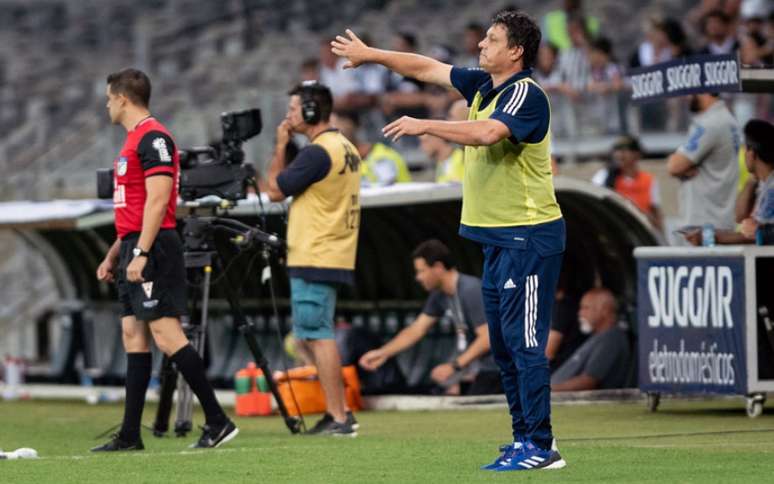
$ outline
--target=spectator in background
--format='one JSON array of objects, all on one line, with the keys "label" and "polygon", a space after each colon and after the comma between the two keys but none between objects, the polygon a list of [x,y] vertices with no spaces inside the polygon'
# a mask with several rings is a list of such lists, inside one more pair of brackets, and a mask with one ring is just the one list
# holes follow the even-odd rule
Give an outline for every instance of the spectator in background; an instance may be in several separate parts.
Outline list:
[{"label": "spectator in background", "polygon": [[656,17],[649,17],[645,22],[644,30],[645,34],[645,39],[640,44],[629,60],[629,67],[634,68],[645,67],[662,62],[670,61],[673,57],[673,53],[668,34],[666,30],[666,22]]},{"label": "spectator in background", "polygon": [[698,54],[729,54],[735,52],[739,49],[739,43],[736,37],[735,27],[729,15],[720,9],[708,12],[702,20],[702,33],[706,39],[706,44],[703,48],[699,50]]},{"label": "spectator in background", "polygon": [[[644,23],[644,32],[645,38],[639,45],[629,60],[629,68],[647,67],[659,63],[669,61],[674,57],[665,28],[665,22],[660,18],[651,16]],[[667,106],[670,101],[663,101],[644,104],[639,109],[640,122],[643,130],[663,130],[665,126],[671,119]]]},{"label": "spectator in background", "polygon": [[331,53],[329,45],[332,39],[323,39],[319,45],[319,60],[320,64],[319,73],[319,81],[321,85],[329,86],[334,98],[334,103],[335,109],[340,109],[342,104],[344,104],[346,96],[359,90],[359,85],[356,74],[353,70],[344,70],[343,65],[347,63],[340,58]]},{"label": "spectator in background", "polygon": [[447,119],[451,121],[464,121],[468,119],[469,110],[466,99],[460,99],[453,102],[449,109],[447,116]]},{"label": "spectator in background", "polygon": [[[741,65],[758,67],[774,63],[774,31],[767,33],[765,21],[771,9],[770,4],[757,4],[745,2],[742,6],[741,14],[743,21],[742,31],[739,37],[739,56]],[[740,93],[734,96],[733,110],[738,120],[742,124],[753,118],[765,118],[772,106],[770,94]]]},{"label": "spectator in background", "polygon": [[465,28],[463,36],[463,52],[457,58],[455,64],[461,67],[474,68],[479,67],[479,49],[478,44],[484,37],[486,33],[482,25],[478,23],[473,22],[468,24]]},{"label": "spectator in background", "polygon": [[[349,102],[349,109],[355,109],[370,108],[378,106],[379,98],[387,91],[387,85],[390,73],[383,65],[372,63],[360,67],[361,68],[354,71],[358,82],[358,86],[357,99],[354,99]],[[368,35],[362,36],[368,42],[372,41]]]},{"label": "spectator in background", "polygon": [[642,155],[642,150],[638,139],[627,135],[619,138],[612,147],[611,165],[598,171],[592,179],[592,183],[612,189],[635,204],[648,218],[653,225],[660,230],[663,230],[663,217],[660,208],[660,192],[656,178],[650,173],[639,168],[639,161]]},{"label": "spectator in background", "polygon": [[317,58],[306,58],[302,63],[300,69],[300,78],[301,82],[319,80],[320,76],[320,64]]},{"label": "spectator in background", "polygon": [[439,240],[428,240],[419,245],[412,254],[416,279],[430,294],[420,314],[416,320],[379,348],[365,353],[360,360],[360,366],[369,371],[375,371],[390,358],[418,343],[440,319],[447,317],[453,321],[457,336],[456,351],[450,360],[433,368],[431,378],[440,386],[448,386],[459,381],[465,372],[474,378],[466,394],[502,393],[499,373],[490,352],[489,333],[482,298],[481,280],[472,276],[459,273],[449,249]]},{"label": "spectator in background", "polygon": [[671,52],[671,58],[675,59],[692,55],[693,53],[686,34],[680,22],[672,18],[666,18],[663,22],[662,28],[667,37],[669,44],[669,48]]},{"label": "spectator in background", "polygon": [[[387,87],[387,94],[383,96],[381,106],[384,113],[390,120],[403,116],[407,116],[423,118],[428,116],[428,111],[425,104],[426,96],[425,97],[426,84],[418,80],[402,76],[394,72],[390,72]],[[400,52],[417,53],[417,41],[414,34],[406,32],[400,32],[393,38],[393,50]]]},{"label": "spectator in background", "polygon": [[562,83],[560,91],[573,101],[579,101],[589,82],[590,76],[589,51],[590,47],[590,35],[585,26],[585,20],[581,17],[575,17],[568,21],[567,28],[571,43],[570,47],[562,51],[559,57],[559,67]]},{"label": "spectator in background", "polygon": [[360,165],[361,175],[361,183],[365,185],[373,185],[382,186],[411,181],[411,176],[404,158],[399,152],[381,142],[372,143],[362,140],[359,134],[360,123],[358,114],[350,111],[334,112],[331,121],[332,126],[340,130],[342,134],[354,144],[360,154],[362,161]]},{"label": "spectator in background", "polygon": [[536,65],[533,73],[533,77],[544,90],[550,93],[558,91],[562,83],[562,78],[561,73],[558,68],[558,59],[559,51],[557,47],[550,43],[542,43],[539,49]]},{"label": "spectator in background", "polygon": [[[774,245],[774,124],[761,120],[751,120],[744,126],[745,144],[745,162],[750,174],[747,184],[737,199],[737,213],[751,215],[743,219],[739,231],[717,231],[715,235],[716,244],[738,244],[757,243],[761,245]],[[702,245],[702,230],[695,230],[686,234],[686,239],[693,245]]]},{"label": "spectator in background", "polygon": [[430,135],[422,135],[420,138],[420,148],[427,157],[434,162],[436,168],[435,183],[462,183],[464,176],[464,151],[459,147],[441,138]]},{"label": "spectator in background", "polygon": [[598,33],[600,25],[599,21],[596,17],[584,15],[581,0],[564,0],[563,4],[563,8],[551,11],[546,14],[543,20],[541,28],[546,41],[557,47],[561,52],[573,48],[572,36],[570,32],[570,22],[572,18],[583,18],[583,28],[593,36]]},{"label": "spectator in background", "polygon": [[578,315],[583,333],[592,334],[565,363],[551,375],[551,391],[580,391],[598,389],[622,388],[626,385],[632,362],[632,353],[628,336],[618,323],[617,303],[611,291],[604,288],[594,288],[585,293],[581,301]]},{"label": "spectator in background", "polygon": [[702,93],[691,96],[690,109],[694,114],[692,125],[687,141],[674,153],[667,160],[668,173],[680,180],[679,199],[681,222],[685,225],[697,225],[712,224],[718,229],[732,230],[734,226],[734,211],[737,181],[739,174],[737,155],[741,142],[740,130],[737,122],[723,101],[715,94]]},{"label": "spectator in background", "polygon": [[621,69],[612,57],[612,45],[608,38],[601,37],[591,42],[588,56],[590,71],[590,78],[586,88],[589,114],[593,117],[600,126],[606,126],[606,133],[617,133],[621,131],[622,119],[619,107],[617,94],[623,89],[624,83]]},{"label": "spectator in background", "polygon": [[771,65],[774,61],[774,37],[771,33],[767,33],[765,21],[769,11],[774,12],[774,10],[765,5],[761,5],[756,9],[742,9],[743,29],[740,35],[740,59],[742,64],[754,66]]}]

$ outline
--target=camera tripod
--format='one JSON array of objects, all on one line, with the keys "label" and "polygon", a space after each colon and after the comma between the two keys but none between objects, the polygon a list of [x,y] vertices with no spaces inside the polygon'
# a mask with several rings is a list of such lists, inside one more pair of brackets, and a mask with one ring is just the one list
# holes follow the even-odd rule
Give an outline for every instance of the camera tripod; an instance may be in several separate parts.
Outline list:
[{"label": "camera tripod", "polygon": [[[190,317],[181,322],[192,345],[203,357],[208,318],[211,279],[213,270],[225,271],[215,245],[215,233],[222,233],[232,236],[231,241],[243,250],[259,247],[266,266],[270,264],[271,250],[282,247],[284,243],[277,237],[232,219],[217,216],[201,217],[191,214],[185,218],[183,230],[186,272],[201,281],[191,295],[192,309]],[[184,436],[192,430],[193,393],[174,367],[170,359],[164,356],[160,375],[161,385],[160,399],[153,430],[154,436],[163,436],[168,430],[175,388],[178,392],[174,431],[177,436]],[[236,329],[243,335],[257,367],[261,369],[271,392],[275,399],[278,409],[291,433],[299,433],[301,429],[301,419],[289,415],[266,359],[256,339],[254,325],[245,318],[237,293],[229,280],[228,274],[224,272],[220,277]]]}]

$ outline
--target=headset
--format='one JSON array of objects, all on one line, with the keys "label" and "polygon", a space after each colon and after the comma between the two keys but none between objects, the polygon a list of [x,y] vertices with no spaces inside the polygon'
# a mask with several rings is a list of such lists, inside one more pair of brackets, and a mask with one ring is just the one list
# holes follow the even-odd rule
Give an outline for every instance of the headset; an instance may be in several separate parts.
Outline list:
[{"label": "headset", "polygon": [[310,95],[317,87],[321,86],[317,81],[312,80],[310,81],[304,81],[302,84],[301,102],[302,118],[308,124],[317,124],[321,118],[321,114],[319,106],[316,100]]}]

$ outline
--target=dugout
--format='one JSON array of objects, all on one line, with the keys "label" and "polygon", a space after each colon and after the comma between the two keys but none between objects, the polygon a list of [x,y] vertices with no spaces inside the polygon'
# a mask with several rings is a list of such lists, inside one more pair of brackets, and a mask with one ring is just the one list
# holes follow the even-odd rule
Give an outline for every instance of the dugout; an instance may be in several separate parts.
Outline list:
[{"label": "dugout", "polygon": [[[83,364],[98,383],[116,383],[124,373],[115,289],[94,279],[96,268],[114,237],[111,204],[97,201],[74,201],[70,202],[16,203],[0,204],[0,227],[14,231],[46,261],[56,294],[56,303],[39,309],[33,321],[38,354],[52,362],[47,370],[31,377],[38,380],[76,381],[78,354],[83,353]],[[336,315],[351,328],[344,335],[359,334],[360,346],[364,335],[376,344],[396,333],[419,313],[427,295],[415,281],[410,253],[419,242],[436,237],[450,246],[463,273],[481,275],[482,256],[478,246],[457,236],[461,199],[461,186],[414,183],[395,186],[364,189],[361,196],[363,209],[356,270],[356,286],[341,291]],[[570,290],[579,294],[598,282],[611,289],[618,295],[625,316],[633,322],[636,302],[636,265],[632,249],[644,245],[661,245],[662,239],[635,206],[611,191],[580,181],[558,177],[555,181],[558,199],[567,223],[568,242],[564,265]],[[273,330],[278,326],[283,333],[289,330],[289,285],[280,260],[273,263],[280,318],[273,317],[267,289],[261,283],[261,259],[253,253],[236,254],[227,240],[219,240],[230,279],[242,292],[241,300],[247,314],[258,330],[260,344],[276,368],[282,351]],[[207,354],[209,376],[224,385],[251,358],[245,344],[234,328],[218,285],[213,287]],[[454,330],[450,322],[442,320],[425,340],[396,359],[406,389],[419,391],[428,381],[430,368],[449,357],[454,348]],[[264,221],[269,231],[284,233],[286,205],[244,201],[228,215],[253,225]],[[390,382],[371,382],[373,392]],[[48,342],[52,353],[45,356],[42,342]],[[344,361],[356,358],[357,354],[343,354]],[[185,216],[187,209],[179,209],[179,216]]]}]

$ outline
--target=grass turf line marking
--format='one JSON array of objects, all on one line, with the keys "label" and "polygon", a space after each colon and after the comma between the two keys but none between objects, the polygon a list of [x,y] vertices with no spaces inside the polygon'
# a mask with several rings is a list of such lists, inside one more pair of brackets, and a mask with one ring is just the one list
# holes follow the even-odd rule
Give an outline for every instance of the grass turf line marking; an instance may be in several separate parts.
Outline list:
[{"label": "grass turf line marking", "polygon": [[625,440],[646,439],[655,439],[679,437],[694,437],[716,435],[725,435],[751,433],[763,433],[774,432],[774,429],[742,429],[738,430],[717,431],[699,432],[678,433],[666,434],[653,434],[641,435],[623,436],[601,437],[562,438],[564,439],[557,439],[565,443],[596,441]]}]

